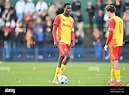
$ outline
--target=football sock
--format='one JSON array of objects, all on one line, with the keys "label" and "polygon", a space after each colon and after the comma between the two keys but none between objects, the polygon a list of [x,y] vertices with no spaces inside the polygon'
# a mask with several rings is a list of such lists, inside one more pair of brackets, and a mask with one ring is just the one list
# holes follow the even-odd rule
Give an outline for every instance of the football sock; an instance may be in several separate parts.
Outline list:
[{"label": "football sock", "polygon": [[66,65],[62,64],[61,67],[60,71],[60,75],[62,75],[66,67]]},{"label": "football sock", "polygon": [[115,70],[113,69],[111,69],[111,81],[113,81],[115,77]]},{"label": "football sock", "polygon": [[116,81],[120,81],[120,70],[115,70],[115,75]]},{"label": "football sock", "polygon": [[60,68],[58,66],[56,69],[54,80],[57,80],[58,79],[57,75],[59,74],[60,70]]}]

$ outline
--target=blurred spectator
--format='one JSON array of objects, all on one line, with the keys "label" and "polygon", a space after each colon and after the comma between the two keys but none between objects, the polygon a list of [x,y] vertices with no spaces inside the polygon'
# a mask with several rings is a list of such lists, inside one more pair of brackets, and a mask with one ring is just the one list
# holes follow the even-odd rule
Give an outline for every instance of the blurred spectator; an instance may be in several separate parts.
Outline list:
[{"label": "blurred spectator", "polygon": [[116,14],[115,12],[116,16],[122,17],[121,16],[121,12],[122,4],[121,0],[115,0],[114,4],[116,8]]},{"label": "blurred spectator", "polygon": [[93,2],[88,2],[86,10],[88,12],[89,18],[90,29],[93,31],[93,21],[95,14],[95,8],[93,4],[91,3]]},{"label": "blurred spectator", "polygon": [[33,36],[33,32],[31,28],[28,28],[26,33],[25,38],[27,42],[26,41],[27,48],[30,48],[34,43],[33,37],[31,36]]},{"label": "blurred spectator", "polygon": [[4,7],[1,3],[0,6],[0,19],[2,16],[2,14],[4,10]]},{"label": "blurred spectator", "polygon": [[45,20],[46,24],[45,22],[45,28],[44,41],[44,49],[45,53],[44,51],[45,56],[49,57],[52,56],[54,51],[53,50],[54,46],[53,48],[53,44],[54,40],[53,42],[52,31],[52,21],[48,15],[46,18],[46,22]]},{"label": "blurred spectator", "polygon": [[125,23],[125,39],[129,39],[129,0],[126,0],[123,6],[123,13],[124,11],[123,15],[123,19]]},{"label": "blurred spectator", "polygon": [[9,8],[7,9],[13,8],[13,6],[10,1],[11,0],[5,0],[4,7],[5,8]]},{"label": "blurred spectator", "polygon": [[22,20],[24,16],[23,17],[24,14],[25,2],[24,0],[18,0],[15,5],[16,15],[17,18]]},{"label": "blurred spectator", "polygon": [[4,40],[4,34],[3,30],[2,30],[5,24],[4,20],[1,18],[0,19],[0,46],[3,47],[4,43],[3,44]]},{"label": "blurred spectator", "polygon": [[38,17],[41,17],[37,14],[36,10],[31,16],[30,14],[31,20],[35,21]]},{"label": "blurred spectator", "polygon": [[37,41],[36,41],[39,46],[41,46],[39,45],[43,46],[44,40],[44,24],[43,26],[42,21],[40,17],[39,16],[36,20],[36,22],[33,28],[34,30],[34,32],[37,36]]},{"label": "blurred spectator", "polygon": [[41,16],[41,18],[44,25],[45,21],[46,16],[48,16],[48,15],[47,11],[44,11]]},{"label": "blurred spectator", "polygon": [[0,19],[0,29],[2,29],[2,28],[5,24],[4,20],[1,18]]},{"label": "blurred spectator", "polygon": [[76,12],[77,10],[81,11],[81,2],[78,0],[73,0],[71,4],[72,8],[72,13],[74,20],[76,17]]},{"label": "blurred spectator", "polygon": [[56,13],[57,9],[57,5],[55,3],[51,5],[48,10],[48,14],[52,21],[53,22],[55,18],[55,17],[57,14]]},{"label": "blurred spectator", "polygon": [[37,44],[38,49],[39,58],[43,58],[43,55],[42,57],[43,53],[44,52],[40,52],[39,50],[45,49],[43,48],[44,44],[44,26],[42,22],[42,20],[39,16],[36,20],[34,27],[33,25],[34,35],[37,39],[35,40],[36,46]]},{"label": "blurred spectator", "polygon": [[104,0],[96,0],[95,8],[96,12],[97,15],[99,11],[100,10],[104,11],[105,5],[103,1]]},{"label": "blurred spectator", "polygon": [[9,9],[7,8],[6,7],[2,15],[2,19],[6,22],[6,21],[10,21],[11,17],[10,18],[11,13]]},{"label": "blurred spectator", "polygon": [[98,29],[100,33],[103,33],[104,23],[104,15],[102,10],[100,10],[99,9],[98,14],[96,14],[95,18],[97,26]]},{"label": "blurred spectator", "polygon": [[44,27],[45,29],[45,37],[44,35],[45,39],[44,37],[44,43],[46,46],[50,46],[53,45],[52,31],[52,21],[50,17],[48,15],[45,20],[45,22],[46,22],[44,26],[46,27]]},{"label": "blurred spectator", "polygon": [[4,33],[2,29],[5,23],[4,23],[3,19],[0,18],[0,46],[2,46],[3,48],[4,42],[3,44],[4,40]]},{"label": "blurred spectator", "polygon": [[111,0],[107,0],[106,4],[113,4],[113,1]]},{"label": "blurred spectator", "polygon": [[82,39],[81,35],[79,31],[75,31],[75,42],[76,46],[73,48],[71,48],[71,53],[70,58],[73,59],[77,57],[82,57],[83,55],[83,37]]},{"label": "blurred spectator", "polygon": [[27,0],[27,1],[24,8],[25,9],[24,12],[25,16],[28,12],[31,14],[33,14],[35,11],[35,5],[33,1],[34,0]]},{"label": "blurred spectator", "polygon": [[57,8],[56,15],[63,13],[64,9],[62,3],[60,2],[57,3]]},{"label": "blurred spectator", "polygon": [[98,29],[99,28],[94,28],[93,35],[94,40],[93,42],[94,48],[95,56],[98,60],[99,57],[99,60],[102,56],[102,47],[101,38],[101,34]]},{"label": "blurred spectator", "polygon": [[43,0],[38,0],[38,2],[36,4],[36,11],[39,16],[41,16],[41,15],[43,12],[48,10],[48,6],[46,2]]},{"label": "blurred spectator", "polygon": [[17,19],[15,29],[13,32],[12,41],[13,39],[13,49],[14,55],[18,57],[20,53],[21,44],[24,42],[24,32],[25,34],[26,30],[24,30],[22,21],[20,20],[22,19]]},{"label": "blurred spectator", "polygon": [[[33,20],[32,20],[28,21],[28,23],[26,32],[25,36],[26,44],[28,52],[26,57],[29,58],[33,58],[35,56],[32,55],[33,49],[33,47],[35,43],[35,38],[34,40],[35,35],[34,37],[33,24]],[[32,51],[32,52],[31,53],[31,51]]]},{"label": "blurred spectator", "polygon": [[123,12],[129,11],[129,0],[125,0],[124,4],[123,5]]},{"label": "blurred spectator", "polygon": [[83,17],[80,11],[78,11],[80,10],[76,11],[76,24],[75,22],[77,29],[77,31],[80,32],[80,35],[83,39],[85,35],[84,32],[84,28],[83,30],[84,22]]},{"label": "blurred spectator", "polygon": [[11,25],[9,21],[6,21],[4,28],[3,26],[4,37],[5,51],[5,58],[10,58],[11,54],[11,38],[13,30],[11,26],[9,25]]},{"label": "blurred spectator", "polygon": [[29,22],[33,20],[33,14],[29,13],[31,12],[29,11],[24,15],[24,19],[27,29],[29,25]]}]

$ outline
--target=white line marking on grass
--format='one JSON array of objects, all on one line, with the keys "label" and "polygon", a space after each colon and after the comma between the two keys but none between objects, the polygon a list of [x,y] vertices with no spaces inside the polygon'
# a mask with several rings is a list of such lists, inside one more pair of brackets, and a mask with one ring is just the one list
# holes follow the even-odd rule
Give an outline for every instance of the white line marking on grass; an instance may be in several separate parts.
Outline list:
[{"label": "white line marking on grass", "polygon": [[10,71],[10,67],[0,66],[0,71],[3,71],[1,70],[6,71]]},{"label": "white line marking on grass", "polygon": [[89,66],[88,69],[88,71],[95,71],[99,72],[100,68],[97,66]]}]

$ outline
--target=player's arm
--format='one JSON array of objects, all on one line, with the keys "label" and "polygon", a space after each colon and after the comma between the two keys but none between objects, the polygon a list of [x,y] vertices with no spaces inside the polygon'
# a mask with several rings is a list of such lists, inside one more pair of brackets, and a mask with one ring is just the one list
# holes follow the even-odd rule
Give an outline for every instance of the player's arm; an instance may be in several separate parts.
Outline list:
[{"label": "player's arm", "polygon": [[60,23],[60,17],[61,16],[57,15],[54,21],[53,26],[52,33],[54,41],[54,46],[57,47],[58,46],[58,42],[56,32],[58,27]]},{"label": "player's arm", "polygon": [[109,23],[109,27],[108,31],[109,33],[107,37],[106,43],[105,44],[104,49],[107,50],[107,48],[112,38],[115,26],[115,22],[114,19],[111,19]]},{"label": "player's arm", "polygon": [[71,36],[71,47],[74,47],[75,45],[75,39],[74,26],[74,21],[72,25]]}]

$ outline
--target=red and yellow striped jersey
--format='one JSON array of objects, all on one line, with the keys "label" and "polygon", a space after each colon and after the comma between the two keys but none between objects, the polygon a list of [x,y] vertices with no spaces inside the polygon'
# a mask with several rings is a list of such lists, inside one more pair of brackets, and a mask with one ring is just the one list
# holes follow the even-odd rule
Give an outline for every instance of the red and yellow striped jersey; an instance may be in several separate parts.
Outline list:
[{"label": "red and yellow striped jersey", "polygon": [[111,41],[109,42],[109,46],[111,47],[114,46],[112,47],[119,46],[123,46],[123,42],[124,32],[124,26],[123,21],[120,17],[116,16],[114,17],[110,20],[109,25],[110,30],[113,30],[113,35]]},{"label": "red and yellow striped jersey", "polygon": [[54,23],[54,25],[57,25],[58,27],[56,33],[56,40],[60,42],[63,42],[69,44],[71,43],[71,38],[72,40],[71,36],[71,32],[74,32],[74,21],[72,17],[67,17],[62,14],[60,14],[56,16]]}]

